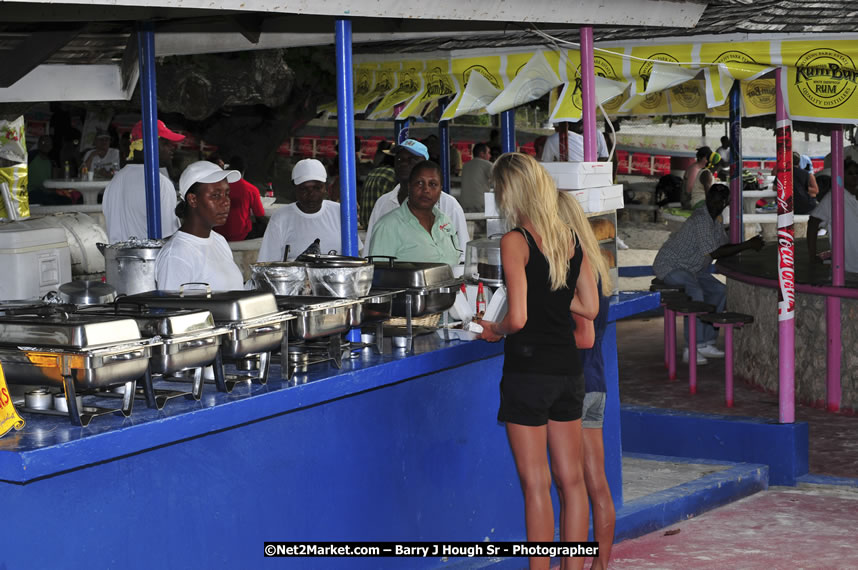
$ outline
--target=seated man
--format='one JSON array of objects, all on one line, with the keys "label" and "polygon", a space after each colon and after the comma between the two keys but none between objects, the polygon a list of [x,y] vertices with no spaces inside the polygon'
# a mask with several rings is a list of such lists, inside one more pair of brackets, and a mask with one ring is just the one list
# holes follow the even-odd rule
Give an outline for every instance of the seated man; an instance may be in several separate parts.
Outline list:
[{"label": "seated man", "polygon": [[[148,238],[146,198],[144,175],[143,130],[141,121],[134,126],[130,135],[132,157],[126,166],[117,173],[105,189],[102,208],[105,219],[107,232],[110,243],[125,241],[132,237],[143,239]],[[175,187],[172,182],[162,171],[159,176],[161,231],[161,237],[166,238],[176,232],[180,224],[175,212],[177,197]],[[169,130],[163,122],[159,120],[157,125],[159,165],[165,167],[171,164],[175,147],[174,143],[183,140],[185,136]]]},{"label": "seated man", "polygon": [[[398,184],[393,190],[381,196],[375,203],[367,226],[366,239],[368,245],[371,241],[375,224],[386,214],[397,209],[404,201],[408,194],[408,182],[411,171],[414,166],[422,161],[429,159],[429,152],[425,145],[413,139],[407,139],[393,149],[395,174]],[[458,236],[458,248],[460,252],[460,260],[464,260],[464,254],[467,243],[470,239],[463,209],[455,198],[442,191],[439,198],[438,207],[446,216],[452,220],[455,231]]]},{"label": "seated man", "polygon": [[[848,158],[844,166],[843,184],[844,188],[844,219],[845,271],[852,273],[858,273],[858,163]],[[824,222],[830,227],[832,219],[831,205],[832,197],[830,191],[819,202],[815,208],[810,214],[807,227],[807,242],[810,258],[821,263],[822,259],[817,256],[817,236],[820,224]]]},{"label": "seated man", "polygon": [[[655,275],[669,285],[682,286],[685,292],[692,300],[704,302],[715,306],[717,312],[723,312],[726,300],[726,287],[711,274],[709,270],[713,259],[730,256],[748,249],[759,250],[763,245],[762,237],[757,236],[739,244],[728,244],[727,236],[721,223],[717,219],[729,202],[729,188],[722,184],[715,184],[710,189],[706,199],[706,207],[696,209],[678,231],[674,232],[662,246],[654,260],[653,267]],[[717,358],[723,357],[724,353],[715,346],[718,332],[712,325],[697,320],[697,364],[707,364],[706,357]],[[689,351],[686,347],[683,354],[683,361],[688,363]],[[685,335],[687,345],[689,335],[686,318]]]},{"label": "seated man", "polygon": [[378,222],[369,244],[369,255],[391,256],[400,261],[447,263],[452,266],[457,264],[459,260],[456,231],[450,220],[437,206],[441,192],[441,171],[439,165],[427,160],[417,164],[411,172],[408,187],[408,198],[395,210],[387,214]]},{"label": "seated man", "polygon": [[110,147],[111,138],[110,134],[103,130],[98,130],[95,139],[95,148],[87,152],[83,160],[83,164],[89,172],[93,172],[96,177],[108,179],[112,177],[116,171],[120,170],[120,162],[119,149]]},{"label": "seated man", "polygon": [[265,231],[258,257],[258,262],[269,262],[293,260],[307,249],[316,239],[320,239],[320,249],[323,254],[333,250],[342,253],[341,228],[341,212],[339,204],[325,199],[327,195],[326,179],[327,175],[324,165],[316,159],[303,159],[296,164],[292,172],[292,179],[296,187],[296,202],[283,207],[273,214]]}]

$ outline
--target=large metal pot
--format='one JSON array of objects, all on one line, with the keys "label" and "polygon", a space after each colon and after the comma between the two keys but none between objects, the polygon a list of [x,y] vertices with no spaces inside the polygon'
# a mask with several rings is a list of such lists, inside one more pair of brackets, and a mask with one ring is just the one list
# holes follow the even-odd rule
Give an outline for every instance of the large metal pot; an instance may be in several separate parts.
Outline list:
[{"label": "large metal pot", "polygon": [[305,295],[310,294],[310,288],[307,280],[306,265],[302,263],[290,262],[265,262],[251,264],[251,278],[255,289],[272,292],[276,295],[286,296]]},{"label": "large metal pot", "polygon": [[307,275],[312,294],[319,296],[329,296],[341,298],[359,298],[367,295],[372,285],[374,266],[365,258],[326,254],[303,254],[296,260],[307,264]]},{"label": "large metal pot", "polygon": [[164,242],[157,240],[149,240],[145,242],[120,242],[112,244],[97,244],[99,249],[105,256],[106,281],[115,288],[118,294],[132,295],[157,289],[155,278],[155,261]]}]

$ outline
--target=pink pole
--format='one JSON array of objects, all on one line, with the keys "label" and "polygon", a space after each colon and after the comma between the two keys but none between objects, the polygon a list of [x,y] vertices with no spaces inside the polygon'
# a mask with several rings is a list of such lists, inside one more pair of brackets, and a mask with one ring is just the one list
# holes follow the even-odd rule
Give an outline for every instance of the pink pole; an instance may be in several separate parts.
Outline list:
[{"label": "pink pole", "polygon": [[690,394],[694,395],[697,391],[697,346],[696,323],[696,313],[689,313],[687,321],[689,328],[689,339],[688,343],[689,353],[689,386]]},{"label": "pink pole", "polygon": [[672,381],[676,380],[676,316],[673,310],[665,309],[665,317],[669,319],[668,328],[669,342],[668,365],[669,379]]},{"label": "pink pole", "polygon": [[596,108],[593,38],[593,31],[591,26],[580,27],[580,46],[582,85],[582,118],[584,130],[583,137],[583,157],[585,162],[593,162],[597,160]]},{"label": "pink pole", "polygon": [[728,407],[733,407],[734,401],[733,376],[733,326],[729,324],[723,328],[725,328],[725,345],[726,349],[725,360],[725,377],[726,405]]},{"label": "pink pole", "polygon": [[[832,286],[845,286],[845,255],[843,165],[843,143],[842,128],[839,124],[831,130],[832,181],[831,218],[830,237],[832,253]],[[829,411],[839,411],[841,402],[841,355],[842,351],[841,330],[841,305],[839,297],[826,297],[827,363],[827,407]]]},{"label": "pink pole", "polygon": [[786,68],[778,68],[776,72],[776,124],[777,156],[778,262],[779,299],[778,303],[779,357],[779,422],[784,423],[795,423],[795,376],[794,372],[795,344],[795,280],[794,257],[794,227],[792,161],[792,140],[791,123],[786,110],[782,87]]}]

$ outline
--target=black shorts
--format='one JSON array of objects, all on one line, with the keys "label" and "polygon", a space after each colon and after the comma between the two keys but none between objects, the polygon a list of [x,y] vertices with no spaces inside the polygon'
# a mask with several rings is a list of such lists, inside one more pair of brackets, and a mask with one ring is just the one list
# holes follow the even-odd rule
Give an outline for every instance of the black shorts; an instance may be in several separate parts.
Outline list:
[{"label": "black shorts", "polygon": [[500,383],[501,400],[497,418],[499,421],[529,426],[546,425],[548,421],[573,421],[581,418],[585,392],[584,377],[579,372],[578,376],[534,374],[511,372],[505,372]]}]

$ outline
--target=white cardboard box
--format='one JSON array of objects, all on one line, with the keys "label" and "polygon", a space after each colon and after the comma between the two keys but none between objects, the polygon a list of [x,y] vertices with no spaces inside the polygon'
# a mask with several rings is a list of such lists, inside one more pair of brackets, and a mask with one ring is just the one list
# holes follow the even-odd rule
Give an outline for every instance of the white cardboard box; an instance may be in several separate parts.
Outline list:
[{"label": "white cardboard box", "polygon": [[622,209],[624,205],[623,198],[623,185],[611,185],[602,187],[579,190],[564,191],[574,196],[582,207],[586,213],[602,212],[611,210]]},{"label": "white cardboard box", "polygon": [[611,162],[543,162],[542,165],[553,179],[558,189],[563,190],[574,190],[600,187],[612,185],[613,180],[613,167]]}]

